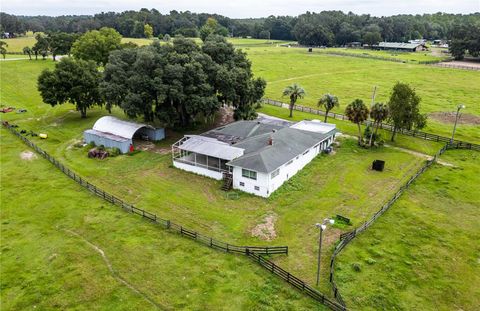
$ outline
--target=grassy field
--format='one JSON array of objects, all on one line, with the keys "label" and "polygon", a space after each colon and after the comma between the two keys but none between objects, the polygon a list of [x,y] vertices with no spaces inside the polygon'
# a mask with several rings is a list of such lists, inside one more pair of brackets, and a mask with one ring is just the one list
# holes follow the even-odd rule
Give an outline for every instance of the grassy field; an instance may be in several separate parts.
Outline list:
[{"label": "grassy field", "polygon": [[7,49],[7,53],[11,53],[13,52],[17,53],[19,52],[23,52],[23,48],[27,46],[31,47],[35,44],[36,40],[34,37],[18,37],[20,38],[6,39],[1,39],[8,44]]},{"label": "grassy field", "polygon": [[[306,49],[286,48],[247,48],[247,52],[252,61],[255,74],[267,80],[266,97],[284,101],[289,100],[281,95],[284,88],[293,83],[298,83],[305,88],[307,95],[304,99],[299,100],[298,104],[315,107],[318,100],[322,95],[328,92],[337,95],[340,101],[340,107],[333,111],[343,113],[346,105],[356,98],[360,98],[370,105],[373,87],[377,86],[376,101],[384,102],[388,100],[393,85],[398,81],[409,83],[415,89],[422,99],[421,106],[421,111],[427,113],[455,111],[458,103],[463,103],[468,107],[462,112],[477,116],[477,122],[480,117],[480,76],[477,71],[457,70],[432,67],[427,65],[407,64],[359,58],[326,55],[319,53],[308,53]],[[460,124],[457,133],[457,138],[478,143],[480,142],[480,124]],[[430,118],[425,130],[447,136],[451,135],[453,122],[446,123]]]},{"label": "grassy field", "polygon": [[[10,303],[7,309],[21,309],[38,303],[43,309],[66,308],[85,303],[87,309],[96,306],[123,306],[127,309],[148,308],[145,296],[168,309],[188,309],[196,305],[203,309],[225,309],[227,299],[238,309],[273,310],[311,309],[314,304],[276,279],[270,277],[246,259],[216,252],[172,235],[123,213],[88,194],[41,159],[30,161],[21,160],[19,154],[28,149],[2,128],[2,197],[2,300]],[[167,140],[157,144],[153,151],[142,151],[131,156],[121,156],[100,161],[86,158],[87,149],[74,147],[82,138],[82,133],[107,112],[99,107],[88,111],[88,118],[84,119],[68,104],[53,108],[43,103],[36,89],[36,78],[43,69],[55,66],[51,61],[13,61],[0,63],[0,104],[29,110],[25,114],[10,113],[1,115],[1,119],[18,124],[20,128],[48,134],[48,140],[31,139],[68,166],[110,192],[134,204],[198,231],[232,243],[259,245],[289,245],[289,256],[271,259],[312,284],[315,279],[318,231],[314,227],[315,223],[337,214],[351,218],[354,226],[368,219],[423,163],[424,158],[392,147],[399,147],[432,154],[440,148],[440,144],[401,136],[391,147],[367,150],[358,147],[354,139],[340,138],[335,154],[319,156],[267,200],[238,192],[238,197],[228,198],[220,189],[221,183],[173,168],[168,152],[170,144],[183,133],[169,132]],[[325,55],[304,56],[305,62],[299,61],[296,57],[301,50],[246,47],[257,73],[273,81],[286,74],[286,84],[301,71],[297,66],[307,70],[308,65],[318,68],[322,64],[330,66]],[[276,238],[269,242],[252,236],[252,229],[265,222],[266,216],[274,216]],[[333,226],[325,234],[323,258],[328,258],[340,233],[347,231],[352,227]],[[140,291],[141,295],[125,286],[114,277],[97,251],[83,239],[103,249],[115,271]],[[274,58],[280,63],[284,56],[290,70],[258,70],[273,65],[269,59]],[[287,109],[265,106],[258,111],[281,117],[287,117]],[[356,135],[355,126],[349,122],[335,121],[342,133]],[[321,290],[329,292],[327,277],[328,259],[322,262]],[[386,160],[386,170],[382,173],[371,171],[369,167],[374,159]],[[412,66],[413,70],[422,66],[363,60],[374,66],[387,65]],[[312,118],[311,114],[295,112],[294,119]],[[389,293],[386,307],[395,306],[394,294]],[[365,65],[352,62],[354,69],[365,72]],[[342,57],[337,63],[350,62],[358,59]],[[51,256],[62,259],[57,266],[52,263]],[[114,115],[124,118],[122,111],[114,109]],[[92,290],[83,289],[88,282],[93,282]],[[23,270],[18,281],[18,260]],[[475,99],[478,95],[464,94],[465,98]],[[177,265],[189,269],[174,272]],[[353,283],[347,283],[355,290],[361,289]],[[267,93],[275,86],[275,82],[268,85]],[[44,288],[44,292],[35,290],[36,285]],[[459,135],[466,135],[462,124]],[[365,300],[374,299],[370,291]],[[427,307],[434,305],[435,301],[427,301]],[[33,290],[20,284],[32,284]],[[354,304],[354,292],[348,302]],[[69,254],[68,258],[60,257],[62,253]],[[66,295],[61,292],[66,285]],[[23,255],[16,258],[13,253]]]},{"label": "grassy field", "polygon": [[195,242],[168,232],[121,210],[94,196],[70,180],[43,158],[25,160],[19,155],[30,149],[5,129],[1,129],[1,225],[0,279],[2,310],[25,310],[29,309],[46,310],[58,309],[95,310],[199,310],[326,310],[276,278],[246,257],[222,253],[200,245]]},{"label": "grassy field", "polygon": [[[24,103],[29,112],[22,114],[10,114],[2,117],[17,122],[22,127],[39,133],[46,132],[50,137],[45,141],[37,141],[40,145],[84,176],[96,179],[99,185],[135,204],[195,229],[232,242],[242,244],[290,245],[292,255],[287,258],[275,258],[279,263],[311,282],[314,278],[315,264],[316,231],[313,224],[323,218],[339,214],[349,217],[357,224],[365,220],[401,185],[419,166],[423,160],[408,153],[388,148],[369,151],[357,147],[354,140],[344,139],[334,156],[319,157],[268,200],[241,193],[238,200],[228,200],[220,190],[221,183],[172,168],[170,155],[150,152],[141,152],[132,156],[123,156],[100,162],[86,158],[86,149],[73,147],[76,141],[81,140],[83,130],[90,128],[99,116],[106,114],[105,110],[97,109],[88,112],[89,117],[82,120],[69,104],[53,108],[42,103],[35,89],[35,75],[52,62],[13,62],[1,64],[2,69],[12,75],[12,83],[2,84],[2,102],[10,104]],[[278,238],[271,242],[263,241],[251,236],[251,229],[264,221],[265,216],[276,214],[275,230]],[[368,169],[372,161],[378,158],[386,159],[389,166],[386,172],[379,174]],[[330,230],[326,247],[331,246],[341,230]],[[168,149],[175,136],[159,145]],[[376,184],[385,186],[387,191],[372,186]],[[339,167],[334,175],[331,171],[331,167]],[[365,182],[359,183],[357,178],[362,178]],[[116,115],[123,116],[116,109]],[[31,75],[23,74],[27,70]]]},{"label": "grassy field", "polygon": [[322,50],[315,49],[314,52],[323,53],[335,52],[346,53],[356,55],[360,54],[361,55],[377,57],[382,57],[401,60],[406,62],[410,62],[417,63],[420,61],[435,61],[439,60],[448,59],[448,56],[443,56],[439,57],[429,51],[417,52],[409,52],[387,51],[379,51],[362,49],[342,48],[328,48],[326,49],[320,49]]},{"label": "grassy field", "polygon": [[[480,223],[478,219],[478,210],[480,203],[478,188],[480,184],[480,156],[479,152],[457,151],[449,151],[440,158],[456,166],[448,167],[437,164],[420,177],[395,205],[366,232],[353,241],[338,258],[336,272],[338,285],[349,306],[356,310],[386,309],[397,310],[477,310],[480,303],[480,243]],[[358,272],[353,269],[354,263],[361,268]]]}]

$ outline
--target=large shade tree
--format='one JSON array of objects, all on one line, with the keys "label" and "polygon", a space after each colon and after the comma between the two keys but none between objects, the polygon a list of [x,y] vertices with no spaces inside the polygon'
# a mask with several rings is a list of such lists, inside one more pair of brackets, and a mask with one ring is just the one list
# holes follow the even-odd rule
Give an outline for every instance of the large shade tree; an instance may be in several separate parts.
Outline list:
[{"label": "large shade tree", "polygon": [[91,60],[100,65],[105,65],[108,60],[109,53],[114,50],[120,49],[122,36],[115,30],[111,28],[104,27],[99,30],[93,30],[86,33],[75,41],[72,46],[71,52],[75,58],[86,60]]},{"label": "large shade tree", "polygon": [[104,81],[100,87],[108,108],[114,105],[119,105],[129,117],[143,116],[146,122],[156,119],[168,124],[185,127],[202,117],[206,120],[211,120],[222,104],[234,106],[236,119],[252,118],[256,115],[252,106],[263,97],[265,82],[260,79],[254,79],[250,66],[245,54],[235,50],[223,37],[210,36],[201,47],[191,40],[180,37],[173,40],[173,44],[160,45],[156,40],[152,45],[133,49],[126,49],[112,52],[104,72]]},{"label": "large shade tree", "polygon": [[44,102],[53,106],[60,105],[66,103],[70,103],[75,105],[77,111],[81,113],[81,118],[86,118],[87,109],[95,105],[101,105],[102,101],[99,92],[99,84],[101,80],[101,75],[98,71],[95,63],[92,61],[75,60],[70,58],[63,58],[55,66],[54,70],[45,69],[38,78],[38,89]]},{"label": "large shade tree", "polygon": [[295,83],[291,85],[286,87],[283,91],[282,95],[284,96],[288,96],[290,100],[289,105],[289,118],[293,117],[293,109],[297,100],[305,97],[306,95],[306,91],[299,85]]},{"label": "large shade tree", "polygon": [[405,83],[397,82],[394,86],[388,103],[389,115],[389,121],[393,126],[391,141],[394,141],[396,134],[399,129],[422,129],[426,124],[427,115],[420,113],[420,97],[416,94],[415,90]]},{"label": "large shade tree", "polygon": [[325,117],[324,122],[327,122],[328,114],[333,108],[338,107],[339,107],[339,102],[338,97],[330,94],[324,94],[319,100],[317,104],[319,107],[323,106],[325,110]]},{"label": "large shade tree", "polygon": [[345,114],[350,121],[358,125],[358,130],[359,134],[358,139],[358,144],[361,145],[363,144],[363,140],[361,128],[361,123],[365,122],[368,118],[369,111],[368,108],[361,99],[356,99],[346,107]]}]

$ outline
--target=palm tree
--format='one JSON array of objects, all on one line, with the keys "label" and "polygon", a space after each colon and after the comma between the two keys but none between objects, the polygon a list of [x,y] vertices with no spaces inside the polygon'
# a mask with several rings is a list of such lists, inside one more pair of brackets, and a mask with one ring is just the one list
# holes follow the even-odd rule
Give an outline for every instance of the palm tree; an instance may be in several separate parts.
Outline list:
[{"label": "palm tree", "polygon": [[363,138],[362,136],[361,127],[361,123],[367,120],[369,112],[368,108],[361,99],[356,99],[346,107],[345,114],[350,121],[357,124],[358,125],[359,135],[359,142],[358,140],[359,145],[362,145]]},{"label": "palm tree", "polygon": [[290,100],[289,107],[290,113],[289,117],[291,118],[293,115],[292,116],[294,106],[298,98],[303,98],[307,95],[306,94],[305,90],[300,86],[298,84],[294,83],[284,89],[282,96],[289,96]]},{"label": "palm tree", "polygon": [[370,117],[374,120],[374,123],[375,131],[371,133],[369,141],[369,144],[371,147],[372,143],[372,138],[375,134],[375,138],[377,136],[377,132],[379,127],[381,123],[387,119],[389,114],[388,106],[386,104],[382,103],[376,103],[371,109],[370,113]]},{"label": "palm tree", "polygon": [[27,46],[23,48],[23,52],[24,56],[26,54],[28,55],[30,60],[32,59],[31,54],[32,56],[33,50],[29,47]]},{"label": "palm tree", "polygon": [[326,124],[329,111],[333,109],[335,107],[339,107],[339,102],[337,97],[333,95],[329,94],[326,94],[320,98],[317,104],[317,106],[319,106],[323,105],[323,108],[324,106],[326,112],[325,115],[325,119],[324,121]]}]

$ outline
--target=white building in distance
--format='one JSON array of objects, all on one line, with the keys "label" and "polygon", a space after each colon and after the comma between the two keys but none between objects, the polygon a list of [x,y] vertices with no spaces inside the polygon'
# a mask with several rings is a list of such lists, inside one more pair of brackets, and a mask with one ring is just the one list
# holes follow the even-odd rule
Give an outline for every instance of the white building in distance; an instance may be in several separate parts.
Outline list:
[{"label": "white building in distance", "polygon": [[334,124],[324,123],[317,120],[309,121],[305,120],[294,124],[283,120],[266,118],[262,117],[253,121],[238,121],[209,131],[200,135],[186,135],[172,146],[173,163],[175,167],[219,180],[224,179],[225,183],[223,189],[227,190],[232,187],[259,196],[268,197],[286,181],[293,176],[320,153],[330,147],[335,138],[336,128]]}]

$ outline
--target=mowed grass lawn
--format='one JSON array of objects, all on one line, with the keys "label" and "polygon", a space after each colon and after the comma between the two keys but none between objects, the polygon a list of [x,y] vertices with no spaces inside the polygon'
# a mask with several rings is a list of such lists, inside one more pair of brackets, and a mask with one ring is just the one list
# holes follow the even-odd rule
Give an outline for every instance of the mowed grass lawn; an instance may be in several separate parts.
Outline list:
[{"label": "mowed grass lawn", "polygon": [[[421,98],[421,112],[426,113],[456,111],[457,104],[462,103],[468,107],[462,111],[480,118],[480,75],[477,71],[459,70],[440,68],[424,65],[399,63],[351,57],[325,55],[320,53],[308,53],[306,49],[276,47],[268,48],[251,48],[245,49],[252,63],[256,76],[263,77],[268,82],[265,97],[287,102],[288,98],[282,96],[283,89],[290,84],[297,83],[304,87],[307,93],[306,99],[301,99],[296,103],[316,108],[318,99],[325,93],[331,93],[337,95],[340,101],[340,106],[332,111],[343,113],[346,106],[356,98],[362,99],[370,106],[374,86],[377,86],[376,102],[387,102],[394,84],[398,81],[409,83]],[[458,127],[457,138],[463,140],[480,143],[480,124],[462,124]],[[446,123],[430,118],[425,131],[436,133],[445,136],[450,136],[453,128],[453,123]]]},{"label": "mowed grass lawn", "polygon": [[[96,184],[134,204],[203,233],[237,244],[268,245],[289,245],[291,254],[285,258],[273,258],[280,264],[313,284],[317,246],[317,233],[314,223],[338,214],[351,218],[355,225],[367,220],[418,168],[424,160],[408,153],[388,148],[365,150],[356,146],[355,139],[342,139],[335,155],[320,156],[268,200],[238,192],[238,199],[228,199],[220,189],[222,183],[173,168],[169,154],[159,154],[151,152],[141,152],[131,156],[122,156],[101,161],[86,158],[87,149],[74,147],[75,143],[81,141],[83,131],[91,127],[98,117],[107,113],[99,108],[87,112],[89,117],[82,120],[69,104],[53,108],[43,103],[35,89],[35,74],[50,64],[42,62],[26,62],[28,68],[17,62],[0,64],[12,77],[13,85],[2,84],[2,102],[11,104],[20,103],[29,110],[24,114],[9,114],[1,117],[17,123],[21,128],[50,135],[47,140],[32,139],[37,143],[73,169]],[[272,241],[264,241],[252,236],[252,229],[263,222],[269,214],[276,217],[275,230],[277,238]],[[329,254],[334,243],[343,229],[328,230],[325,245],[325,257]],[[387,170],[382,173],[371,171],[370,166],[374,159],[384,159],[387,163]],[[175,138],[170,138],[158,145],[168,148]],[[324,291],[328,290],[325,273]],[[121,111],[115,110],[116,115],[123,117]],[[325,272],[328,263],[324,260]],[[27,70],[31,75],[23,74]]]},{"label": "mowed grass lawn", "polygon": [[[446,152],[440,159],[452,163],[455,167],[435,165],[424,173],[388,212],[383,216],[367,231],[358,237],[340,254],[336,268],[337,283],[348,306],[355,310],[387,309],[394,310],[478,310],[480,303],[480,226],[479,216],[480,198],[479,192],[480,178],[480,153],[471,151],[455,151]],[[360,271],[354,270],[353,265],[359,265]]]},{"label": "mowed grass lawn", "polygon": [[284,283],[246,257],[216,251],[154,225],[101,200],[69,179],[43,158],[34,156],[31,160],[23,160],[20,153],[32,151],[4,128],[0,129],[1,148],[1,228],[0,279],[2,310],[68,310],[316,310],[326,309]]}]

